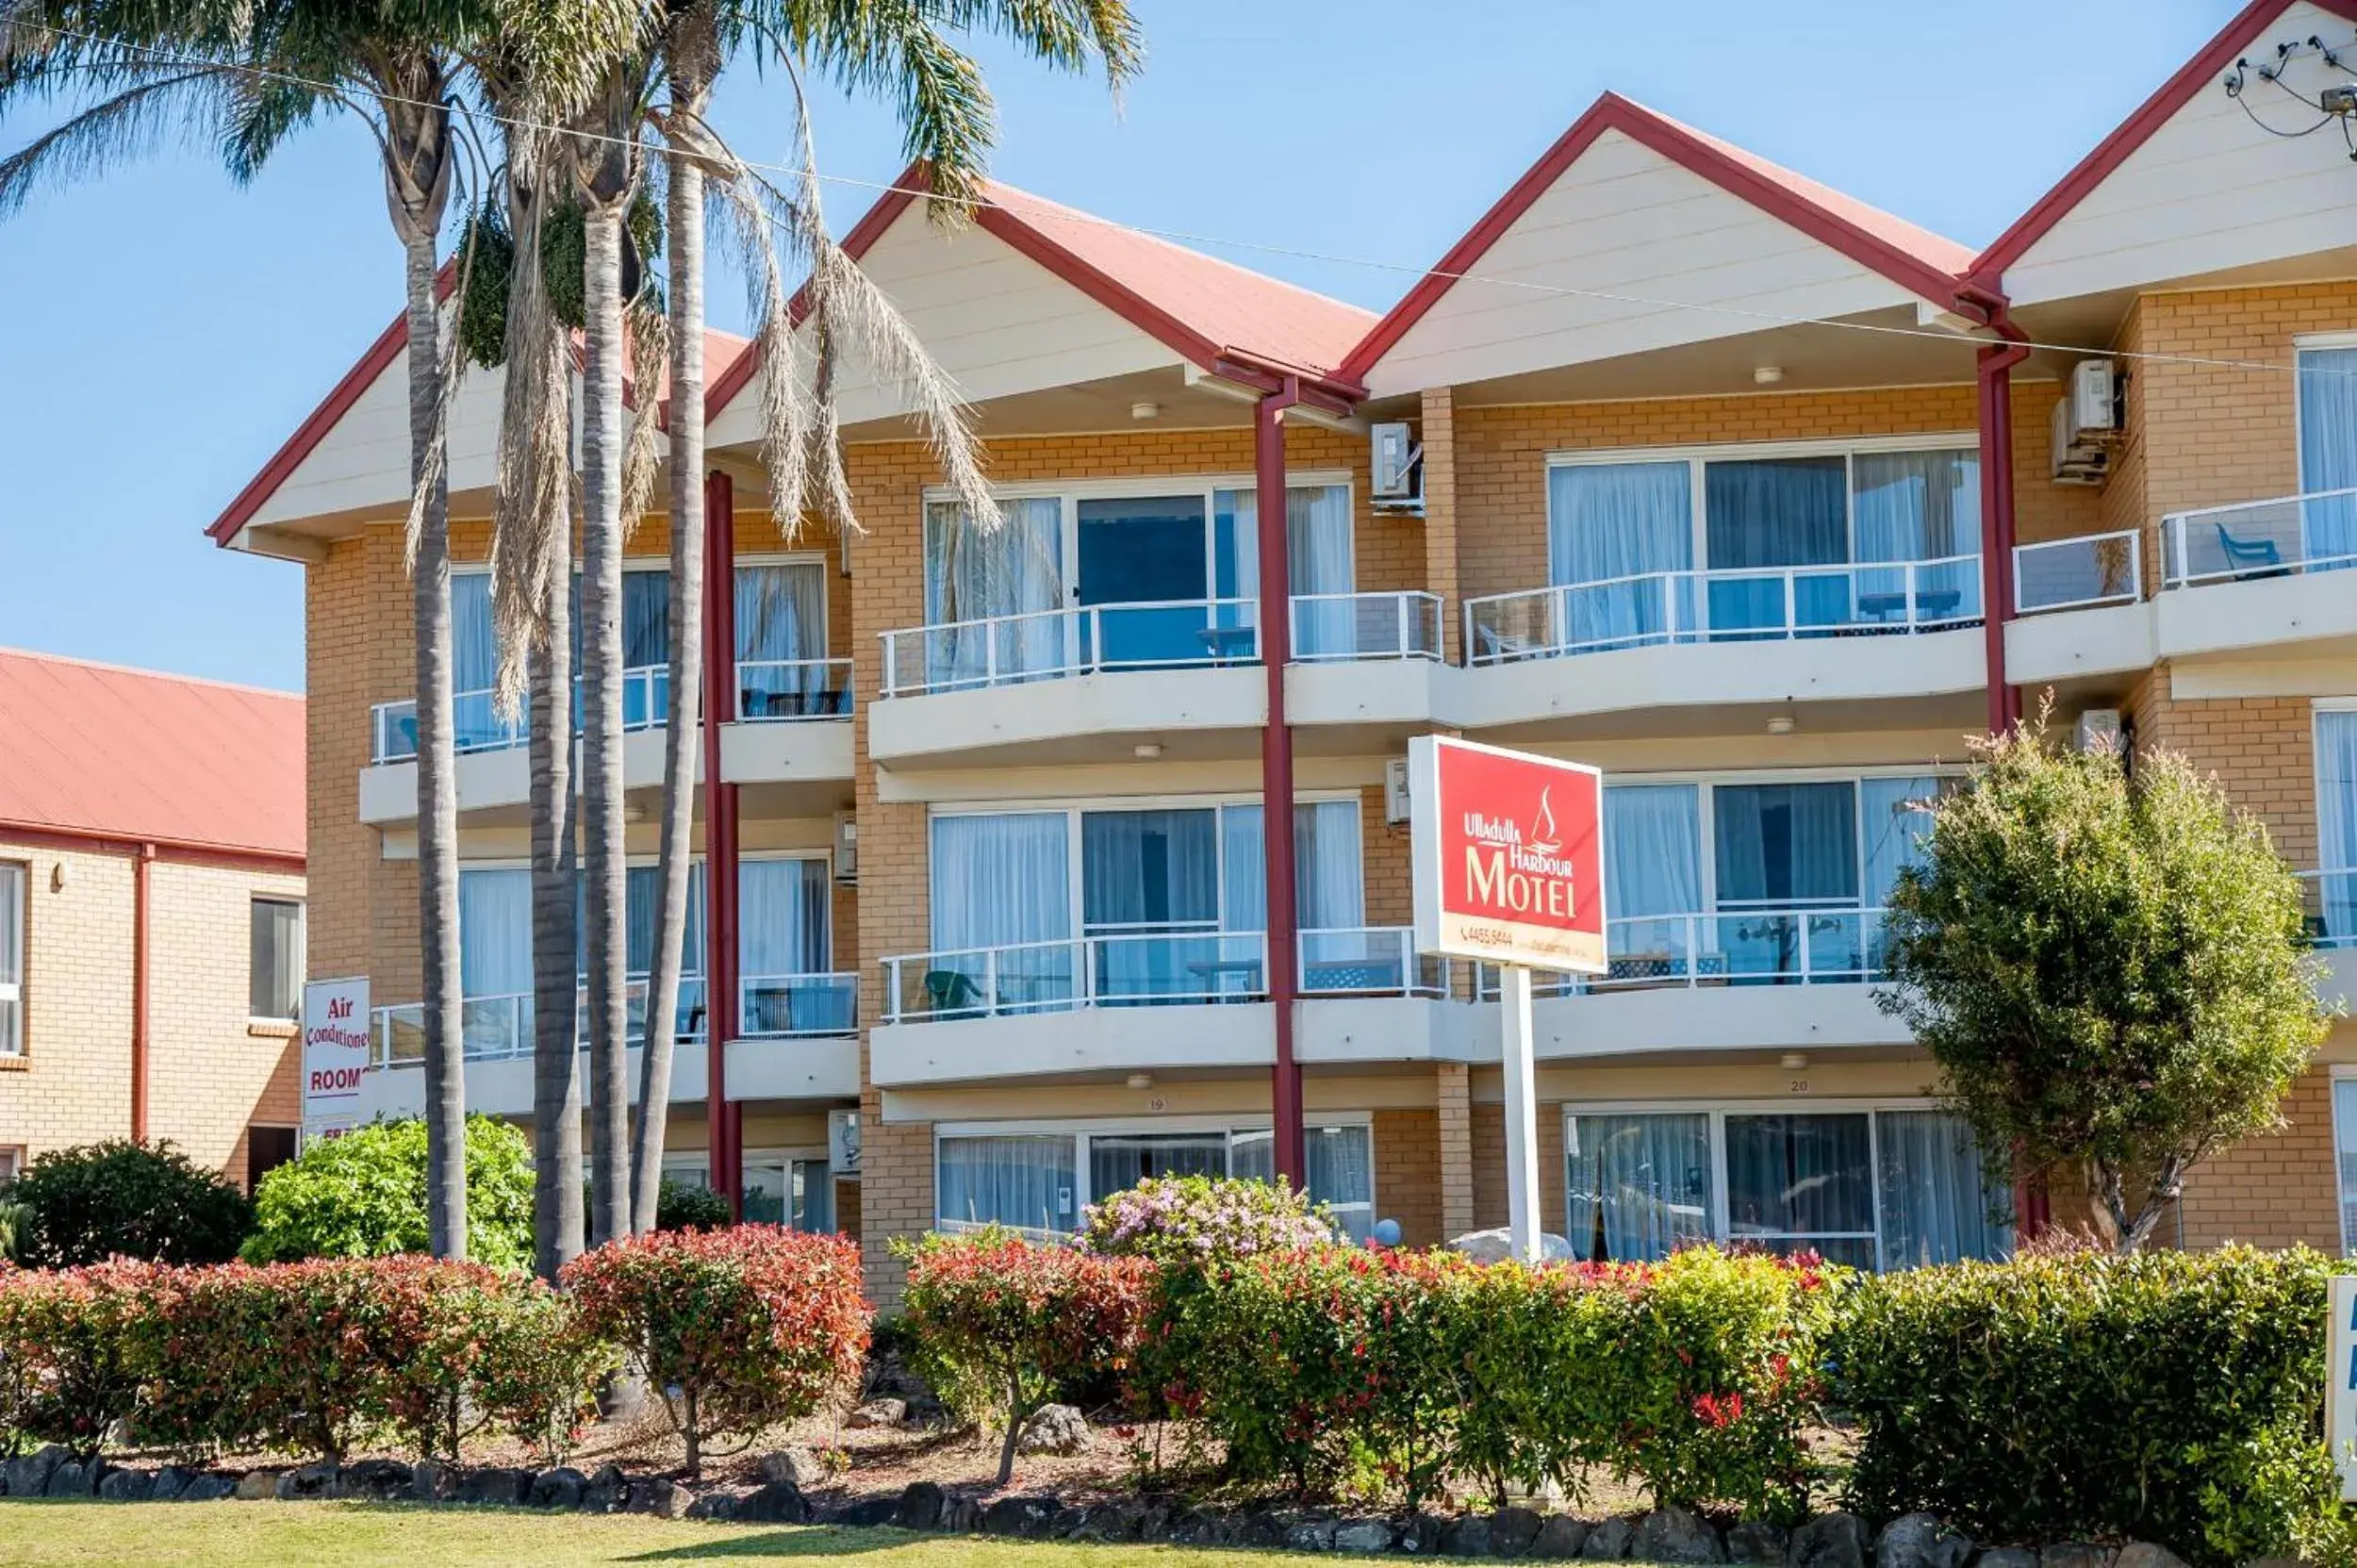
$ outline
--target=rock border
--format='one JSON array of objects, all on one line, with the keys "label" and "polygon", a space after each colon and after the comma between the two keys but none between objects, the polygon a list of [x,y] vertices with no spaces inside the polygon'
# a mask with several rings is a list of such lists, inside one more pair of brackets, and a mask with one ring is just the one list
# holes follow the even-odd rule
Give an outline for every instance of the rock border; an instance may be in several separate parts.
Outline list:
[{"label": "rock border", "polygon": [[[77,1459],[54,1444],[0,1464],[0,1497],[162,1501],[360,1499],[781,1524],[815,1524],[1100,1543],[1152,1543],[1323,1552],[1562,1560],[1639,1560],[1667,1564],[1765,1564],[1805,1568],[2188,1568],[2173,1552],[2147,1542],[1981,1547],[1931,1513],[1909,1513],[1874,1530],[1854,1514],[1828,1512],[1792,1528],[1749,1520],[1724,1528],[1680,1508],[1593,1521],[1515,1507],[1461,1515],[1374,1515],[1277,1506],[1207,1510],[1173,1497],[1132,1496],[1078,1506],[1047,1494],[1004,1495],[985,1502],[920,1479],[901,1492],[821,1510],[802,1493],[791,1457],[769,1455],[758,1488],[695,1491],[666,1476],[631,1476],[613,1464],[587,1475],[577,1469],[465,1468],[372,1458],[340,1469],[323,1464],[232,1474],[172,1465],[153,1470]],[[2303,1568],[2290,1560],[2268,1560],[2250,1568]]]}]

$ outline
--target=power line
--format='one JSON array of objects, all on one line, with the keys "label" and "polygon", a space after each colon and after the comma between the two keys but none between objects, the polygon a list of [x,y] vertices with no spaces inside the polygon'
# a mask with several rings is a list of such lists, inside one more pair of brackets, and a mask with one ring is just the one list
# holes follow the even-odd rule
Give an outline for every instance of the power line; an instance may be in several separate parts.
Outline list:
[{"label": "power line", "polygon": [[[1786,327],[1818,327],[1937,341],[1953,346],[1987,345],[2000,340],[1944,329],[1790,315],[1712,303],[1679,301],[1304,249],[1123,222],[1052,205],[1022,208],[983,201],[1031,222],[1047,221],[1141,234],[1180,244],[1240,251],[1331,266],[1345,266],[1659,310],[1716,315]],[[241,74],[344,98],[346,91],[338,84],[242,61],[217,60],[26,19],[17,25],[58,37],[131,52],[156,63]],[[366,94],[375,102],[452,113],[477,127],[485,125],[639,149],[645,144],[636,139],[500,114],[459,102],[420,100],[371,90]],[[2099,354],[2113,358],[2278,374],[2357,376],[2357,368],[2346,371],[2303,370],[2296,364],[2118,349],[2024,338],[2015,346],[2069,355]],[[926,189],[737,157],[742,168],[796,180],[809,179],[889,195],[930,197]]]}]

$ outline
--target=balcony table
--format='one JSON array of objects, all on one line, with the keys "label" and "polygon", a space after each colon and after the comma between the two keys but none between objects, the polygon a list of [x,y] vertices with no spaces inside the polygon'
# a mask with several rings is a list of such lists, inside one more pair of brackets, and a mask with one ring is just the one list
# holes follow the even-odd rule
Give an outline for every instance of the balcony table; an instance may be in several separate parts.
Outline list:
[{"label": "balcony table", "polygon": [[1197,630],[1196,634],[1211,662],[1219,666],[1250,661],[1253,653],[1254,631],[1251,627],[1229,627],[1207,626]]},{"label": "balcony table", "polygon": [[1202,979],[1206,995],[1222,997],[1236,993],[1215,982],[1232,977],[1244,981],[1242,991],[1244,995],[1258,995],[1261,990],[1261,961],[1257,958],[1195,961],[1188,964],[1189,970]]}]

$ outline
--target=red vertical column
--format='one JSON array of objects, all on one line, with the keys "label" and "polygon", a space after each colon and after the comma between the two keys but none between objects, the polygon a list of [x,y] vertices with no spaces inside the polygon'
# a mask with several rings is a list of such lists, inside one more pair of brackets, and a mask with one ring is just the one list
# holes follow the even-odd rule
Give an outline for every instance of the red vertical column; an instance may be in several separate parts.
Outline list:
[{"label": "red vertical column", "polygon": [[2010,371],[2029,351],[2016,342],[1981,348],[1977,361],[1979,454],[1983,519],[1983,589],[1989,730],[2002,734],[2018,720],[2020,711],[2019,694],[2007,677],[2004,627],[2012,615],[2015,520]]},{"label": "red vertical column", "polygon": [[1259,559],[1258,636],[1267,682],[1267,715],[1262,738],[1262,786],[1267,917],[1268,993],[1276,1029],[1272,1096],[1274,1161],[1278,1177],[1301,1187],[1307,1184],[1301,1073],[1294,1050],[1297,977],[1293,748],[1285,703],[1285,672],[1290,654],[1290,583],[1283,411],[1298,399],[1298,384],[1289,377],[1283,390],[1261,398],[1255,409],[1255,462]]},{"label": "red vertical column", "polygon": [[738,1032],[738,791],[721,776],[721,731],[737,717],[738,694],[733,618],[733,484],[726,474],[715,472],[706,478],[705,683],[701,741],[705,812],[707,1136],[713,1187],[727,1197],[733,1218],[742,1219],[742,1166],[737,1109],[726,1097],[726,1045]]}]

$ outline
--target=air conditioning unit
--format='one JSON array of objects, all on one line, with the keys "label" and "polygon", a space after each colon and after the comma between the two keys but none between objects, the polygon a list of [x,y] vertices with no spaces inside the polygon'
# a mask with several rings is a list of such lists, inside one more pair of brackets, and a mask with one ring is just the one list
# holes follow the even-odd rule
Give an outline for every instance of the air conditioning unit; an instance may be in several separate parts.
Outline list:
[{"label": "air conditioning unit", "polygon": [[849,885],[856,885],[858,878],[857,821],[853,814],[844,813],[836,816],[832,857],[832,873],[836,882]]},{"label": "air conditioning unit", "polygon": [[855,1109],[837,1109],[829,1111],[829,1163],[832,1173],[838,1176],[857,1176],[861,1167],[861,1134],[860,1113]]},{"label": "air conditioning unit", "polygon": [[2107,476],[2113,440],[2118,430],[2118,388],[2115,364],[2107,359],[2087,359],[2074,365],[2064,394],[2052,410],[2051,432],[2052,474],[2056,484],[2101,485]]},{"label": "air conditioning unit", "polygon": [[2087,709],[2079,716],[2076,731],[2077,749],[2084,753],[2118,754],[2122,746],[2122,718],[2118,709]]},{"label": "air conditioning unit", "polygon": [[1371,499],[1377,508],[1396,510],[1420,510],[1422,506],[1422,454],[1408,421],[1376,422],[1370,427]]},{"label": "air conditioning unit", "polygon": [[1384,779],[1385,820],[1388,825],[1398,825],[1409,821],[1410,811],[1409,765],[1405,757],[1386,760]]}]

